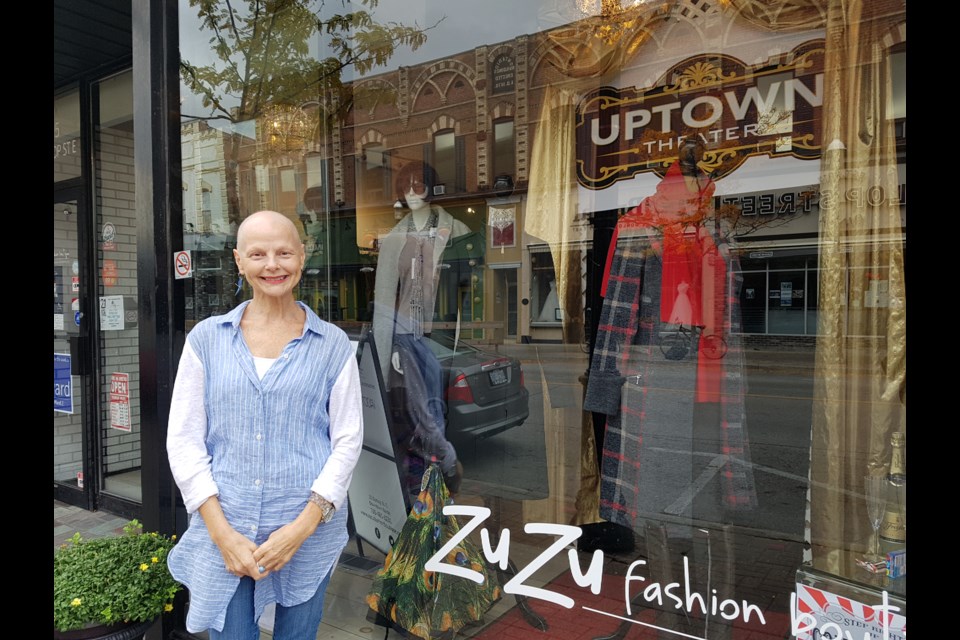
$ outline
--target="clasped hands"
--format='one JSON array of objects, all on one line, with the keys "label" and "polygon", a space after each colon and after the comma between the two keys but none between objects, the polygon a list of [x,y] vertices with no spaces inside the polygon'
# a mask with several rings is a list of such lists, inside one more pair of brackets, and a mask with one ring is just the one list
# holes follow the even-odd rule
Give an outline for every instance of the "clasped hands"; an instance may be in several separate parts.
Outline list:
[{"label": "clasped hands", "polygon": [[291,559],[308,535],[303,535],[295,521],[273,532],[265,542],[258,546],[252,541],[234,530],[225,540],[217,542],[224,560],[227,571],[239,577],[248,576],[258,581],[273,572],[282,569]]}]

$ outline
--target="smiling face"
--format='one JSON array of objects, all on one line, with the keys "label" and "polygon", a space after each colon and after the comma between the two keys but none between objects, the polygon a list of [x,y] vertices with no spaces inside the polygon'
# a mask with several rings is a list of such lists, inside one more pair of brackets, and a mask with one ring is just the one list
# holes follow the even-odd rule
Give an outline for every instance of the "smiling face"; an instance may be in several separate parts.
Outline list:
[{"label": "smiling face", "polygon": [[291,296],[300,279],[305,260],[305,250],[293,222],[278,212],[262,211],[253,214],[244,220],[238,229],[237,238],[237,247],[234,251],[235,260],[240,272],[250,284],[254,297],[282,297]]}]

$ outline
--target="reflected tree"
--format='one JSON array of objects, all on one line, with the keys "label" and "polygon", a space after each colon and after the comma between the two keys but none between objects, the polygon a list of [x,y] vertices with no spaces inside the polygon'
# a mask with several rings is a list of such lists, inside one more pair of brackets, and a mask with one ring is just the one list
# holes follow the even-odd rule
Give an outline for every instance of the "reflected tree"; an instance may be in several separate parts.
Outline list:
[{"label": "reflected tree", "polygon": [[[361,0],[353,4],[358,9],[349,11],[351,4],[343,0],[334,7],[320,0],[190,0],[189,5],[196,10],[202,32],[209,33],[209,58],[197,62],[184,58],[180,62],[181,77],[186,89],[201,98],[206,114],[183,114],[186,119],[219,120],[235,124],[257,120],[273,109],[311,104],[318,108],[310,123],[313,132],[342,116],[352,106],[353,98],[348,83],[344,84],[344,71],[350,68],[360,75],[387,63],[397,48],[407,47],[414,51],[425,42],[428,28],[376,21],[374,14],[379,0]],[[238,166],[243,139],[233,126],[233,133],[226,139],[225,164],[229,222],[238,223],[241,209],[238,185]]]}]

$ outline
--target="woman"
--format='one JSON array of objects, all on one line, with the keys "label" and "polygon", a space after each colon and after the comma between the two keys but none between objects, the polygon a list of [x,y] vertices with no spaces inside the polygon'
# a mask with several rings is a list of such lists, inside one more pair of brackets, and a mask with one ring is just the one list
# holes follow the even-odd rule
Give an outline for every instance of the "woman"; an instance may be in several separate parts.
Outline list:
[{"label": "woman", "polygon": [[279,212],[261,211],[246,218],[238,229],[234,257],[240,273],[252,288],[253,296],[229,313],[204,319],[187,336],[173,392],[167,443],[170,466],[191,518],[188,529],[168,558],[170,571],[191,593],[186,628],[192,632],[208,630],[211,640],[258,640],[258,620],[268,602],[276,602],[275,640],[313,640],[318,632],[327,582],[347,539],[346,492],[362,446],[361,398],[355,350],[342,330],[322,320],[293,296],[305,262],[305,250],[293,223]]}]

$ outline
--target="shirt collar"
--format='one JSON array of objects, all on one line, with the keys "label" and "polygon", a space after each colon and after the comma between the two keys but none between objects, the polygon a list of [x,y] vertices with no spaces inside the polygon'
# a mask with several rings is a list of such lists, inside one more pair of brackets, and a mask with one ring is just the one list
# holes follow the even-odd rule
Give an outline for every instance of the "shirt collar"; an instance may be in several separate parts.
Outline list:
[{"label": "shirt collar", "polygon": [[[319,335],[324,335],[324,322],[301,301],[296,302],[305,312],[306,317],[305,326],[305,331],[310,331]],[[242,302],[232,310],[220,317],[219,324],[228,324],[239,330],[240,321],[244,310],[251,300],[247,300]]]}]

